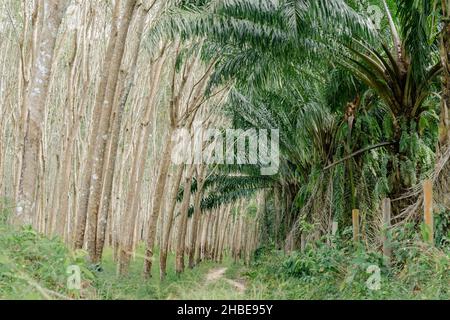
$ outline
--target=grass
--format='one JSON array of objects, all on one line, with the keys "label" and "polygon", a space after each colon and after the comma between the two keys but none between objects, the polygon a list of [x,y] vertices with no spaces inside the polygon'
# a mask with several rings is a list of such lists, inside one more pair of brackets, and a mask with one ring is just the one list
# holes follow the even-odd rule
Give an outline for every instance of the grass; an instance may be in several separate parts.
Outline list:
[{"label": "grass", "polygon": [[[122,277],[116,276],[116,266],[112,258],[112,249],[106,249],[101,271],[93,271],[86,262],[85,255],[68,250],[57,238],[49,239],[29,228],[13,229],[0,223],[0,299],[62,299],[66,298],[97,299],[187,299],[219,299],[223,300],[244,299],[443,299],[450,300],[450,253],[448,247],[432,248],[420,242],[399,242],[394,252],[395,258],[391,267],[384,265],[383,259],[377,251],[372,252],[346,245],[335,248],[319,243],[310,245],[304,253],[296,252],[287,256],[283,252],[266,249],[257,251],[252,266],[237,265],[228,257],[220,264],[205,261],[192,270],[188,268],[180,275],[176,274],[174,268],[174,254],[168,257],[168,274],[164,283],[159,280],[159,258],[156,252],[151,279],[144,280],[142,276],[143,262],[143,247],[138,248],[135,258],[131,262],[129,275]],[[82,272],[82,291],[67,290],[67,266],[77,264]],[[370,290],[366,283],[370,275],[366,271],[368,266],[374,264],[380,266],[381,278],[381,290]],[[206,281],[207,274],[217,268],[226,268],[224,276],[214,281]],[[229,282],[230,278],[245,282],[246,291],[242,294]]]},{"label": "grass", "polygon": [[[82,299],[119,299],[123,300],[132,299],[140,300],[145,299],[234,299],[243,298],[227,281],[221,280],[210,282],[205,281],[206,275],[214,268],[225,267],[237,274],[238,270],[242,267],[238,264],[233,264],[230,259],[225,259],[221,265],[207,261],[192,269],[187,268],[181,275],[177,275],[174,270],[175,258],[172,253],[168,258],[168,273],[164,282],[159,281],[159,257],[157,251],[155,255],[151,278],[145,281],[142,276],[144,247],[140,247],[130,265],[129,275],[119,277],[116,273],[116,265],[112,257],[112,249],[106,248],[102,265],[102,271],[95,271],[87,264],[85,253],[71,251],[57,238],[50,239],[39,234],[30,228],[15,229],[0,223],[0,299],[63,299],[67,298]],[[82,291],[69,290],[67,286],[67,267],[75,264],[81,269]]]},{"label": "grass", "polygon": [[[419,242],[411,242],[409,246],[404,246],[396,250],[392,265],[388,267],[380,254],[375,251],[360,250],[349,247],[336,249],[322,244],[315,244],[302,253],[296,252],[288,256],[282,253],[269,250],[261,255],[247,272],[251,286],[246,294],[251,295],[258,293],[261,299],[306,299],[331,300],[338,299],[377,300],[395,300],[399,299],[416,300],[450,300],[450,253],[449,248],[438,249]],[[366,284],[373,273],[368,273],[368,267],[375,265],[379,267],[380,275],[379,289],[373,290]]]},{"label": "grass", "polygon": [[[135,259],[131,262],[129,275],[122,277],[117,277],[116,272],[116,266],[112,258],[112,252],[109,248],[105,252],[102,266],[104,271],[97,273],[96,286],[98,292],[99,298],[106,299],[213,299],[233,296],[235,290],[225,281],[220,281],[213,283],[208,283],[205,281],[206,273],[220,265],[207,261],[192,269],[187,268],[181,275],[177,275],[174,270],[175,258],[173,254],[169,255],[167,267],[168,267],[166,279],[161,283],[159,279],[159,260],[158,251],[156,251],[152,270],[152,278],[144,281],[142,277],[143,262],[143,247],[139,247]],[[239,265],[234,266],[230,260],[226,259],[220,266],[226,267],[230,269],[239,268]]]}]

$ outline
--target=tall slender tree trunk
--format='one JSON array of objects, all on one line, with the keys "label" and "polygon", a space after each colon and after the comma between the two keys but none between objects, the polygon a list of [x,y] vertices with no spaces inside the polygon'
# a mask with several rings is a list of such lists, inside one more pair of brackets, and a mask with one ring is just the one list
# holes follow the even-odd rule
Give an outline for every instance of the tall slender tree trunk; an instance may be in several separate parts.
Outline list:
[{"label": "tall slender tree trunk", "polygon": [[223,209],[224,208],[219,208],[218,213],[218,215],[216,221],[214,235],[212,249],[212,260],[217,262],[217,258],[219,241],[221,230],[220,231],[221,222],[223,218],[223,213],[222,215]]},{"label": "tall slender tree trunk", "polygon": [[230,216],[231,206],[228,206],[225,213],[225,223],[223,224],[221,237],[219,243],[219,245],[218,262],[221,263],[223,259],[223,254],[225,246],[226,237],[229,230],[229,225],[231,214]]},{"label": "tall slender tree trunk", "polygon": [[189,268],[193,268],[195,264],[195,254],[197,246],[199,224],[201,216],[201,205],[202,193],[204,182],[203,172],[204,170],[204,165],[199,165],[197,173],[197,190],[194,199],[194,213],[192,219],[192,230],[190,239],[189,244],[188,255],[188,264]]},{"label": "tall slender tree trunk", "polygon": [[75,233],[74,245],[75,249],[81,249],[84,243],[87,220],[88,206],[94,156],[96,145],[96,141],[100,126],[100,121],[105,94],[113,56],[118,33],[117,27],[120,11],[120,0],[117,0],[115,6],[112,19],[110,35],[108,45],[104,59],[101,77],[98,87],[94,106],[92,114],[91,127],[89,138],[88,147],[84,163],[80,194],[77,213],[77,219]]},{"label": "tall slender tree trunk", "polygon": [[282,213],[281,206],[281,199],[280,188],[277,184],[274,188],[274,200],[275,214],[275,218],[273,228],[274,240],[277,251],[280,247],[280,242],[281,217]]},{"label": "tall slender tree trunk", "polygon": [[144,118],[139,129],[139,133],[138,140],[132,166],[129,186],[125,204],[125,211],[121,220],[121,240],[119,247],[119,274],[126,274],[128,270],[130,254],[134,239],[133,232],[135,223],[138,213],[138,204],[140,199],[141,189],[144,177],[144,171],[148,153],[150,135],[152,128],[150,123],[155,114],[157,90],[161,80],[162,69],[166,58],[165,54],[166,46],[164,45],[156,62],[150,65],[152,74],[149,93],[145,101],[146,108]]},{"label": "tall slender tree trunk", "polygon": [[54,210],[51,216],[55,217],[56,229],[56,233],[64,237],[67,225],[68,217],[68,208],[70,184],[70,179],[72,166],[74,142],[76,137],[76,131],[78,128],[79,118],[73,118],[76,117],[75,107],[74,88],[76,80],[77,67],[75,62],[78,55],[78,49],[77,33],[75,33],[74,38],[73,53],[69,62],[69,77],[67,103],[69,107],[68,114],[72,113],[72,117],[67,117],[70,124],[66,132],[65,141],[63,151],[63,157],[61,163],[61,172],[58,178],[56,191],[59,198],[53,206]]},{"label": "tall slender tree trunk", "polygon": [[98,133],[96,139],[96,146],[94,153],[91,182],[87,211],[88,227],[88,236],[87,247],[91,262],[96,263],[100,262],[97,253],[97,236],[98,216],[104,180],[104,162],[106,149],[110,134],[110,120],[117,88],[119,73],[122,60],[124,54],[126,41],[130,25],[137,0],[127,0],[121,20],[113,55],[111,61],[111,66],[106,87],[104,101],[103,101]]},{"label": "tall slender tree trunk", "polygon": [[175,128],[172,124],[167,135],[164,151],[161,160],[161,164],[156,184],[153,206],[152,211],[150,217],[146,251],[145,255],[144,268],[144,276],[147,278],[151,277],[151,272],[153,255],[154,247],[156,236],[156,231],[157,223],[160,213],[162,205],[169,167],[171,162],[172,142],[172,135],[175,129]]},{"label": "tall slender tree trunk", "polygon": [[239,220],[237,233],[236,242],[235,247],[236,245],[236,251],[235,262],[237,262],[241,257],[242,242],[243,224],[244,226],[243,219],[243,215],[242,210],[239,214]]},{"label": "tall slender tree trunk", "polygon": [[24,158],[23,159],[25,138],[27,127],[27,117],[28,113],[27,102],[27,94],[30,84],[30,79],[32,75],[36,60],[39,38],[38,36],[41,32],[44,19],[44,9],[41,1],[35,1],[35,6],[32,15],[32,19],[31,28],[29,27],[28,20],[25,18],[25,24],[22,36],[20,40],[21,50],[20,54],[22,58],[20,62],[18,73],[21,74],[18,85],[18,96],[20,97],[21,103],[20,119],[16,128],[16,133],[18,144],[16,151],[17,154],[16,159],[17,163],[15,175],[14,190],[15,199],[18,200],[21,186],[21,177]]},{"label": "tall slender tree trunk", "polygon": [[204,230],[205,220],[205,214],[204,216],[200,210],[199,224],[198,228],[196,245],[195,252],[195,265],[201,264],[200,263],[202,259],[202,247]]},{"label": "tall slender tree trunk", "polygon": [[217,221],[220,208],[216,208],[212,214],[211,212],[211,219],[208,226],[207,230],[207,234],[205,248],[205,255],[206,259],[211,260],[212,258],[212,253],[214,242],[214,234],[216,225],[216,221]]},{"label": "tall slender tree trunk", "polygon": [[184,169],[183,165],[177,168],[177,171],[173,185],[171,194],[170,205],[168,212],[167,220],[165,223],[165,228],[163,228],[163,236],[161,241],[162,243],[160,250],[160,280],[162,281],[165,279],[167,267],[167,259],[171,232],[174,218],[174,214],[176,206],[178,193]]},{"label": "tall slender tree trunk", "polygon": [[67,0],[56,1],[44,0],[43,5],[43,23],[38,48],[36,60],[34,64],[32,77],[26,101],[27,110],[26,127],[23,147],[22,164],[19,185],[19,192],[17,203],[16,219],[18,224],[32,224],[36,217],[38,196],[39,192],[38,188],[39,184],[38,180],[41,170],[41,158],[43,127],[45,112],[45,108],[50,82],[51,72],[56,42],[60,25],[68,3]]},{"label": "tall slender tree trunk", "polygon": [[191,191],[191,185],[193,173],[194,165],[186,165],[186,174],[184,182],[184,188],[183,197],[180,214],[177,243],[176,256],[176,272],[179,273],[183,272],[185,267],[184,259],[185,249],[185,242],[187,229],[188,219],[188,214],[190,201]]},{"label": "tall slender tree trunk", "polygon": [[204,218],[204,228],[202,236],[200,255],[202,261],[203,260],[207,259],[207,255],[208,239],[210,227],[213,212],[208,212]]},{"label": "tall slender tree trunk", "polygon": [[147,18],[147,11],[140,7],[138,18],[138,24],[136,32],[136,43],[133,48],[132,59],[125,81],[122,85],[119,96],[118,105],[114,107],[115,109],[111,116],[110,122],[112,125],[108,150],[105,154],[106,166],[103,194],[100,211],[97,234],[96,253],[97,258],[101,261],[105,241],[107,222],[109,214],[111,214],[112,206],[111,198],[117,158],[118,154],[119,138],[120,131],[122,124],[123,113],[134,81],[142,36],[146,18]]}]

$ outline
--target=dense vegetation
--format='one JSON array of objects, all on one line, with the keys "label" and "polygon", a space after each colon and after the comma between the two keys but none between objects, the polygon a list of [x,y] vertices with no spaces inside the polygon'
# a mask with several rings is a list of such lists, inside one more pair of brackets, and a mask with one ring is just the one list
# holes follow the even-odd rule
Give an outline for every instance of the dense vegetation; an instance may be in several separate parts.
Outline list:
[{"label": "dense vegetation", "polygon": [[[246,266],[226,259],[220,266],[228,269],[224,277],[210,282],[204,280],[208,271],[217,267],[213,262],[205,262],[198,268],[188,271],[180,277],[174,275],[169,277],[166,282],[160,283],[157,276],[146,282],[142,282],[140,272],[142,261],[141,248],[131,267],[130,276],[118,278],[115,273],[115,268],[110,249],[106,252],[102,271],[89,267],[82,252],[70,253],[58,239],[48,240],[29,228],[14,231],[2,225],[1,230],[0,247],[2,251],[0,258],[1,263],[0,293],[2,298],[11,299],[216,299],[448,299],[450,295],[448,283],[450,282],[450,261],[448,248],[444,251],[423,244],[420,239],[410,240],[410,234],[401,234],[395,242],[395,254],[396,258],[394,266],[386,266],[381,253],[374,251],[370,252],[361,247],[356,248],[338,239],[333,240],[334,246],[329,246],[319,242],[309,245],[303,253],[295,252],[289,255],[269,248],[261,248],[256,252],[251,264]],[[83,290],[68,290],[67,285],[67,266],[74,264],[80,265],[83,276]],[[381,281],[379,290],[371,290],[366,286],[370,276],[366,269],[373,264],[381,266]],[[245,292],[240,292],[225,279],[239,279],[245,286]],[[175,257],[169,256],[171,262]]]},{"label": "dense vegetation", "polygon": [[[51,0],[6,0],[0,18],[0,75],[0,298],[82,298],[105,299],[128,298],[230,298],[321,299],[450,299],[450,4],[436,0],[117,0],[113,2],[63,0],[50,6]],[[189,139],[198,139],[198,126],[224,134],[229,128],[242,130],[232,143],[246,145],[257,132],[269,132],[280,150],[276,174],[264,175],[261,170],[266,164],[260,156],[253,164],[250,155],[232,155],[233,164],[196,162],[195,147],[210,158],[225,150],[218,141],[200,134],[200,146],[177,140],[179,132],[187,132]],[[82,289],[69,289],[67,269],[75,265],[81,269]],[[228,270],[215,281],[205,280],[211,270],[220,266]],[[374,272],[380,272],[380,283],[372,283]]]}]

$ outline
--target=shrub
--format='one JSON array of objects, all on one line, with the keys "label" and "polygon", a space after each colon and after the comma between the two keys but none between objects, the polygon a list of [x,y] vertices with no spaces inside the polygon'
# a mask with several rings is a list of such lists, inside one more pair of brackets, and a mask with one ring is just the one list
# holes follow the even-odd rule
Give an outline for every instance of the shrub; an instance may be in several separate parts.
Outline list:
[{"label": "shrub", "polygon": [[35,231],[30,227],[15,229],[0,224],[0,298],[22,299],[61,298],[78,297],[78,293],[70,292],[67,287],[67,266],[76,265],[81,269],[84,289],[80,295],[92,295],[93,291],[90,284],[94,276],[86,266],[83,252],[70,252],[58,238],[49,239]]}]

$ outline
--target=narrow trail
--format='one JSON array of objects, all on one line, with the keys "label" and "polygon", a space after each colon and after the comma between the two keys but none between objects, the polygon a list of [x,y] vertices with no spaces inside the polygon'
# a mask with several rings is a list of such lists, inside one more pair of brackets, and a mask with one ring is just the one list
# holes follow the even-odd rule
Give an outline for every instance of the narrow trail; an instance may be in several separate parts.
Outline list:
[{"label": "narrow trail", "polygon": [[225,272],[227,271],[227,267],[222,267],[220,268],[215,268],[210,270],[206,276],[206,282],[215,282],[220,280],[221,279],[225,280],[227,282],[236,289],[238,293],[242,294],[246,291],[246,287],[243,281],[229,279],[224,277]]}]

